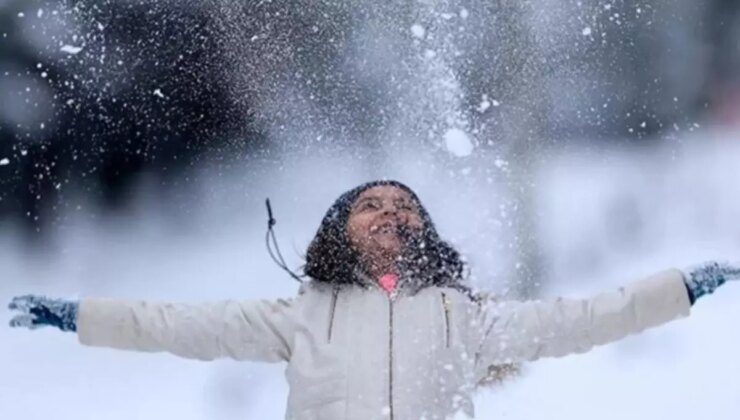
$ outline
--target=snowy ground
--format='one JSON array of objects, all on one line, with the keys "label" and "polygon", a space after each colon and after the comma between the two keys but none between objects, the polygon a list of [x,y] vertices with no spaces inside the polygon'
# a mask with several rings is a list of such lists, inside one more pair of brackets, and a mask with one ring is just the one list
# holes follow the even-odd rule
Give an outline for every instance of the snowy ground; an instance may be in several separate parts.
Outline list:
[{"label": "snowy ground", "polygon": [[[7,228],[0,235],[0,302],[7,302],[12,296],[29,292],[65,297],[86,295],[196,301],[233,297],[272,297],[293,295],[297,285],[270,262],[264,249],[264,196],[272,195],[278,220],[278,234],[293,266],[316,228],[323,212],[340,192],[379,173],[340,155],[322,160],[286,156],[280,170],[267,164],[216,176],[203,175],[197,195],[172,196],[165,204],[145,189],[142,200],[120,217],[106,216],[91,221],[85,205],[72,216],[44,254],[28,251]],[[584,296],[670,266],[681,266],[716,258],[739,262],[740,236],[740,177],[735,166],[740,160],[740,148],[732,136],[703,135],[661,148],[632,150],[592,149],[588,154],[566,151],[552,155],[537,176],[538,210],[548,278],[545,295]],[[585,354],[529,364],[521,377],[477,396],[478,418],[535,419],[698,419],[735,420],[740,414],[740,332],[740,284],[725,287],[719,294],[700,301],[691,317]],[[162,354],[140,354],[80,347],[74,335],[48,330],[33,332],[0,328],[0,418],[47,419],[275,419],[283,417],[287,390],[281,366],[222,361],[211,363],[189,361]],[[410,183],[427,203],[444,236],[449,237],[469,256],[479,284],[496,289],[506,288],[497,264],[503,253],[505,217],[498,212],[497,186],[474,176],[465,168],[441,171],[430,163],[431,156],[399,154],[385,164],[383,173]],[[471,165],[481,165],[474,152],[466,161]],[[0,321],[6,324],[10,313],[0,311]]]}]

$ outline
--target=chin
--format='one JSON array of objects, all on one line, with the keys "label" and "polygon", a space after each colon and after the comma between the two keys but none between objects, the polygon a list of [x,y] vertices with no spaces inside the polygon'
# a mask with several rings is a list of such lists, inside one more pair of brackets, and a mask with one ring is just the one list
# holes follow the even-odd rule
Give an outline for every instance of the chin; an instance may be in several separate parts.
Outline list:
[{"label": "chin", "polygon": [[402,245],[396,240],[391,240],[389,241],[378,241],[377,245],[379,250],[382,250],[383,253],[390,254],[399,254],[402,250]]}]

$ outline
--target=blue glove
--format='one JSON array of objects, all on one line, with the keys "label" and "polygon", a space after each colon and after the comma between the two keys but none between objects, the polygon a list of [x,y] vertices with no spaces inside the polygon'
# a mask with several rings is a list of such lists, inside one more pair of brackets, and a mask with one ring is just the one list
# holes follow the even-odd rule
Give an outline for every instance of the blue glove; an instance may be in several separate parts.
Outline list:
[{"label": "blue glove", "polygon": [[685,280],[691,303],[693,304],[702,296],[713,293],[720,286],[730,280],[740,280],[740,268],[727,264],[715,262],[709,262],[693,268],[689,270]]},{"label": "blue glove", "polygon": [[76,332],[76,321],[78,309],[78,302],[56,299],[50,299],[45,297],[32,295],[25,295],[13,298],[8,307],[11,310],[18,311],[21,313],[10,320],[10,327],[23,327],[31,329],[35,329],[46,326],[51,326],[56,327],[63,331],[67,331]]}]

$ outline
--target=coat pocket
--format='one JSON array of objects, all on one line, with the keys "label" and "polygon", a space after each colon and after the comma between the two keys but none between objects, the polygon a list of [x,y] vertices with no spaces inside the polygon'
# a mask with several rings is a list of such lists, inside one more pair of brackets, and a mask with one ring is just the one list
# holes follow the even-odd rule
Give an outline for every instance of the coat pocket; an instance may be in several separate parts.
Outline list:
[{"label": "coat pocket", "polygon": [[[344,418],[343,416],[347,402],[347,377],[337,377],[335,378],[320,378],[301,382],[300,384],[291,384],[291,391],[288,403],[288,412],[294,415],[287,418],[302,419],[335,419]],[[328,415],[331,414],[341,411],[342,415]]]}]

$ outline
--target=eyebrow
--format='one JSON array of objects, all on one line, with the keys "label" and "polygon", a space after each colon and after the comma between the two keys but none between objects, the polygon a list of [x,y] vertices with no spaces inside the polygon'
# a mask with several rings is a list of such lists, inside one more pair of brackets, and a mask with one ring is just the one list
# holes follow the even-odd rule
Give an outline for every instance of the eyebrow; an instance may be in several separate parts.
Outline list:
[{"label": "eyebrow", "polygon": [[416,205],[416,203],[413,199],[404,197],[401,197],[394,199],[395,204],[396,203],[403,202],[401,203],[406,203],[414,205]]},{"label": "eyebrow", "polygon": [[[380,201],[381,199],[377,196],[366,196],[357,200],[352,207],[356,207],[367,201]],[[413,199],[404,197],[394,198],[393,202],[396,204],[401,203],[413,205],[418,207],[417,203]]]}]

